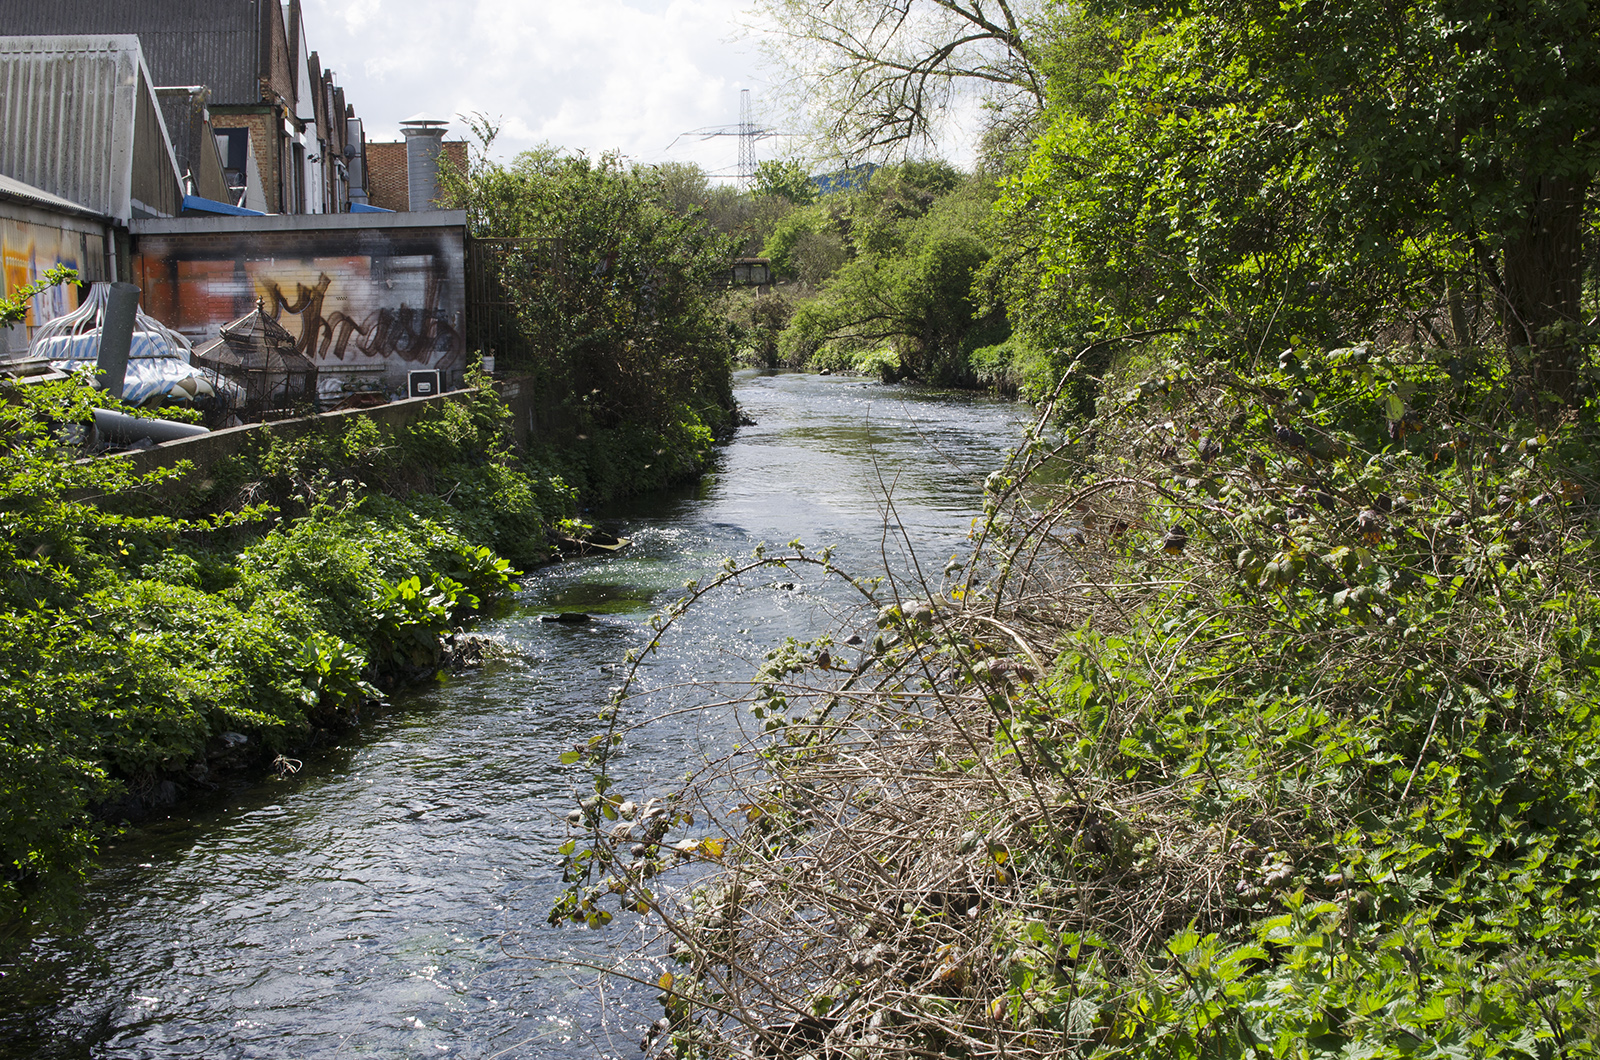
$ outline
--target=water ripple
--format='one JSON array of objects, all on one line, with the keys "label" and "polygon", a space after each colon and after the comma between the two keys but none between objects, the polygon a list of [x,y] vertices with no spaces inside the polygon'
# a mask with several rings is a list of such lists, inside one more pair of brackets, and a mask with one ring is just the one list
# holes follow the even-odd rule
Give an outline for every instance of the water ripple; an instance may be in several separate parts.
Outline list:
[{"label": "water ripple", "polygon": [[[515,649],[510,657],[407,698],[354,743],[307,764],[302,773],[144,827],[108,851],[92,894],[93,918],[81,939],[41,941],[0,983],[0,1058],[127,1060],[148,1057],[584,1057],[636,1055],[641,1028],[654,1017],[648,993],[612,988],[601,1001],[583,970],[544,960],[607,963],[630,949],[635,934],[621,922],[602,932],[547,927],[545,916],[559,889],[556,854],[576,780],[555,759],[596,731],[625,650],[644,642],[648,615],[678,594],[684,578],[713,574],[722,556],[800,538],[810,546],[837,545],[837,562],[858,573],[910,569],[901,533],[884,530],[890,503],[905,532],[938,565],[961,545],[987,473],[1019,434],[1027,410],[1002,403],[833,378],[744,374],[737,395],[759,426],[745,429],[699,484],[590,517],[634,539],[626,553],[546,567],[527,577],[515,611],[482,631]],[[647,669],[646,682],[667,688],[657,707],[699,703],[688,682],[714,678],[738,690],[767,646],[787,635],[814,636],[853,605],[810,572],[764,576],[692,612]],[[640,785],[658,789],[736,736],[738,718],[713,710],[686,714],[628,738],[618,764]],[[565,609],[593,614],[586,626],[539,622],[538,616]]]}]

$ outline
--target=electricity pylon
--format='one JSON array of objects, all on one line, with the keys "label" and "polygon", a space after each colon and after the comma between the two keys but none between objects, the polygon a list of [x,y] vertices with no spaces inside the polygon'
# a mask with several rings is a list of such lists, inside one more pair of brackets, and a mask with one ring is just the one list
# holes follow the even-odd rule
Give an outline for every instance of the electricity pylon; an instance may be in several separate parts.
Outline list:
[{"label": "electricity pylon", "polygon": [[741,90],[740,119],[737,125],[710,127],[684,133],[679,136],[696,136],[703,140],[716,137],[737,136],[739,140],[737,179],[742,188],[749,190],[753,187],[757,163],[755,145],[760,140],[790,134],[756,125],[753,115],[749,88]]}]

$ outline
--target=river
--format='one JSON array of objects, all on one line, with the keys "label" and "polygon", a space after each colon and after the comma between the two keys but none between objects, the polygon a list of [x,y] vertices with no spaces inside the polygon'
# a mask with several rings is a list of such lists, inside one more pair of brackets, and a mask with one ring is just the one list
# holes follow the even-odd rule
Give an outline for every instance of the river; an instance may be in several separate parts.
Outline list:
[{"label": "river", "polygon": [[[405,696],[352,740],[290,776],[241,787],[134,830],[106,850],[88,897],[87,923],[70,938],[42,938],[0,980],[0,1058],[60,1058],[585,1057],[638,1056],[641,1027],[655,1017],[650,991],[611,986],[602,994],[579,964],[610,962],[638,941],[638,926],[621,916],[606,930],[547,926],[546,914],[561,890],[557,852],[581,776],[556,760],[595,730],[626,650],[644,641],[648,617],[676,594],[685,578],[711,575],[722,558],[799,539],[814,548],[836,545],[836,562],[855,573],[937,574],[961,550],[986,477],[1021,436],[1028,408],[989,399],[839,377],[741,373],[736,396],[753,419],[697,484],[592,516],[634,542],[627,551],[532,572],[510,612],[479,629],[508,648],[505,657]],[[654,709],[682,708],[720,695],[690,682],[715,677],[737,693],[762,651],[786,636],[809,637],[849,620],[846,594],[805,569],[764,574],[694,610],[648,666]],[[634,733],[620,763],[632,791],[662,790],[698,759],[744,737],[732,710],[708,705]],[[595,616],[584,626],[541,622],[539,616],[576,610]]]}]

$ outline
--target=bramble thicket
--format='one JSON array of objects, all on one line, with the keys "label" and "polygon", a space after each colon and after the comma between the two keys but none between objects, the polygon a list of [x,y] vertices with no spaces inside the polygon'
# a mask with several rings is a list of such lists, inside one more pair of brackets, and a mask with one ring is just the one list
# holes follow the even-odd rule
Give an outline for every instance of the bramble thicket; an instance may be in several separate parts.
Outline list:
[{"label": "bramble thicket", "polygon": [[[1050,83],[1044,100],[999,105],[991,161],[1000,176],[972,304],[1003,310],[1009,334],[966,361],[1011,374],[1043,402],[1038,426],[994,476],[972,549],[915,584],[854,583],[872,602],[821,638],[774,647],[748,699],[770,742],[700,767],[670,799],[647,803],[618,788],[604,734],[582,756],[593,783],[566,851],[570,893],[556,915],[594,922],[636,909],[661,930],[660,1021],[648,1044],[665,1056],[1587,1057],[1600,1037],[1596,518],[1597,479],[1595,174],[1600,170],[1600,30],[1587,3],[1219,4],[890,5],[863,0],[828,7],[772,2],[805,75],[859,109],[829,127],[859,144],[918,134],[942,91],[991,73],[1024,90],[1030,68]],[[663,614],[659,635],[721,587],[774,564],[832,566],[826,553],[801,549],[737,562]],[[614,704],[616,738],[644,714],[648,694],[629,685]],[[841,266],[822,285],[819,308],[859,285]],[[807,204],[814,245],[844,218]],[[1006,63],[973,60],[983,40],[1007,45]],[[697,866],[686,888],[662,882],[682,862]]]}]

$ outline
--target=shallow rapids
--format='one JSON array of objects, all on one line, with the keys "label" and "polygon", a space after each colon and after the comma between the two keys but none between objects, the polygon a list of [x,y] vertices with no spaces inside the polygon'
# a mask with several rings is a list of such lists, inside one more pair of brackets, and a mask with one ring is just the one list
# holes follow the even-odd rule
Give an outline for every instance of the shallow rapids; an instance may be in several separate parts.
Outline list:
[{"label": "shallow rapids", "polygon": [[[833,377],[743,373],[737,397],[757,426],[744,428],[698,484],[589,517],[635,542],[623,553],[551,566],[528,576],[512,610],[479,630],[506,645],[506,657],[406,696],[349,742],[288,778],[245,785],[138,828],[105,850],[82,933],[41,940],[0,979],[0,1058],[90,1058],[557,1057],[638,1056],[641,1027],[654,1018],[652,991],[620,987],[600,993],[580,964],[608,962],[638,938],[625,916],[601,932],[545,924],[560,887],[557,852],[579,777],[556,759],[595,730],[626,650],[644,641],[646,620],[691,578],[706,578],[726,555],[748,555],[757,544],[836,545],[835,562],[853,572],[937,577],[949,556],[961,552],[986,476],[1019,440],[1029,409],[989,399]],[[693,682],[726,682],[729,695],[746,686],[751,660],[785,636],[811,637],[847,617],[848,595],[801,569],[727,593],[692,614],[649,665],[658,705],[719,698]],[[738,716],[716,706],[677,716],[631,737],[622,766],[636,787],[664,787],[699,758],[740,737]],[[540,623],[539,615],[579,610],[594,616],[589,624]]]}]

